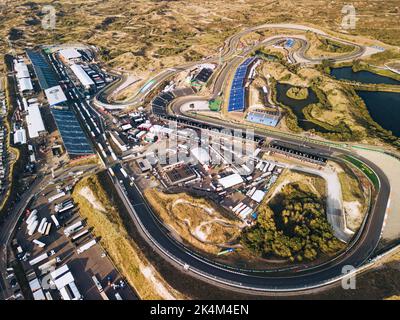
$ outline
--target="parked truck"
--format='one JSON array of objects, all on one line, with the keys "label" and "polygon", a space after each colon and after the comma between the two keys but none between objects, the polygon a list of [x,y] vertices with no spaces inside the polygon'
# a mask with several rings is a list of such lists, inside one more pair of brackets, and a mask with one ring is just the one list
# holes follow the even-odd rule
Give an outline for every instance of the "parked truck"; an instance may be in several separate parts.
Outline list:
[{"label": "parked truck", "polygon": [[94,246],[96,244],[96,240],[94,239],[90,241],[83,245],[79,248],[77,250],[77,254],[80,254]]}]

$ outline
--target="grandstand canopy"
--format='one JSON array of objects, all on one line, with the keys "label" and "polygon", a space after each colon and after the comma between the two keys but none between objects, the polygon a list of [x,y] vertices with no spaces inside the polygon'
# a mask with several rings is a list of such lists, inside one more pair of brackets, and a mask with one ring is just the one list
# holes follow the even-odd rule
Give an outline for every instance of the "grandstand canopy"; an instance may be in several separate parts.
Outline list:
[{"label": "grandstand canopy", "polygon": [[59,84],[57,76],[51,66],[42,53],[37,51],[27,50],[26,52],[34,68],[35,73],[39,81],[40,87],[44,90],[51,87],[55,86]]},{"label": "grandstand canopy", "polygon": [[228,111],[243,111],[245,108],[245,89],[244,87],[245,79],[249,65],[253,63],[256,58],[252,57],[246,59],[238,68],[235,73],[231,88],[229,100]]},{"label": "grandstand canopy", "polygon": [[66,109],[58,109],[52,108],[52,113],[61,136],[65,147],[67,151],[70,155],[84,155],[93,154],[92,148],[88,141],[87,137],[83,131],[73,111]]}]

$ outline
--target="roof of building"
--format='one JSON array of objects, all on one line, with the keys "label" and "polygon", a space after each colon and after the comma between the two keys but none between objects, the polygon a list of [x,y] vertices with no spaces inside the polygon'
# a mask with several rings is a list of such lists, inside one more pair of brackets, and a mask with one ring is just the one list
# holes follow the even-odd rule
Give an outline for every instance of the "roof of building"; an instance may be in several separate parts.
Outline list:
[{"label": "roof of building", "polygon": [[40,86],[43,90],[54,86],[58,85],[58,77],[54,70],[45,57],[42,53],[37,51],[27,50],[26,52],[34,68],[34,70],[39,81]]},{"label": "roof of building", "polygon": [[57,278],[61,275],[67,272],[68,270],[69,272],[69,268],[67,264],[64,265],[58,268],[51,272],[51,276],[53,279],[53,280]]},{"label": "roof of building", "polygon": [[94,85],[94,83],[93,81],[83,69],[81,65],[76,64],[72,64],[70,67],[71,69],[74,73],[83,86],[87,86]]},{"label": "roof of building", "polygon": [[145,159],[139,159],[138,158],[137,163],[140,168],[142,172],[148,171],[148,170],[152,169],[152,167],[149,161],[150,160],[143,158]]},{"label": "roof of building", "polygon": [[242,177],[239,174],[235,173],[228,176],[218,179],[219,184],[221,184],[222,185],[224,189],[229,188],[238,184],[242,183],[243,181]]},{"label": "roof of building", "polygon": [[33,291],[33,296],[34,300],[46,300],[46,298],[44,294],[42,289],[40,289],[38,290],[34,292]]},{"label": "roof of building", "polygon": [[235,73],[233,81],[231,87],[229,100],[228,111],[243,111],[245,108],[245,90],[244,86],[245,80],[249,65],[250,65],[255,61],[255,57],[250,57],[245,60],[238,68]]},{"label": "roof of building", "polygon": [[64,58],[68,60],[72,59],[81,58],[81,54],[75,49],[73,48],[69,48],[67,49],[63,49],[59,51],[59,54]]},{"label": "roof of building", "polygon": [[40,289],[41,289],[41,287],[38,279],[36,278],[32,280],[29,283],[30,288],[32,292],[34,292]]},{"label": "roof of building", "polygon": [[54,283],[58,290],[59,290],[67,285],[72,282],[74,282],[74,278],[71,272],[67,272],[67,273],[60,277],[55,280],[54,279]]},{"label": "roof of building", "polygon": [[204,148],[197,147],[192,149],[191,150],[192,155],[196,158],[199,163],[204,164],[208,164],[210,160],[209,154],[208,153]]},{"label": "roof of building", "polygon": [[29,70],[28,69],[27,65],[23,62],[17,62],[15,59],[14,68],[14,69],[17,73],[16,77],[19,78],[30,78]]},{"label": "roof of building", "polygon": [[192,168],[186,164],[183,164],[175,167],[165,172],[168,178],[173,185],[188,181],[193,179],[196,178],[196,175]]},{"label": "roof of building", "polygon": [[265,192],[261,190],[256,190],[252,196],[251,199],[259,203],[262,201],[265,195]]},{"label": "roof of building", "polygon": [[33,86],[30,78],[19,78],[18,80],[20,88],[20,92],[26,91],[30,91],[33,90]]},{"label": "roof of building", "polygon": [[14,144],[26,144],[26,130],[22,128],[17,130],[16,130],[14,134]]},{"label": "roof of building", "polygon": [[126,143],[122,140],[120,135],[116,131],[112,131],[111,130],[110,135],[113,141],[120,150],[121,151],[123,152],[127,150],[127,148]]},{"label": "roof of building", "polygon": [[247,120],[251,122],[258,123],[265,125],[274,127],[278,124],[279,120],[279,115],[267,113],[268,112],[259,112],[255,111],[257,112],[249,112],[247,116]]},{"label": "roof of building", "polygon": [[44,90],[46,97],[50,106],[53,106],[64,102],[68,100],[67,99],[61,87],[62,86],[57,85]]},{"label": "roof of building", "polygon": [[88,139],[78,121],[75,114],[72,110],[64,109],[60,109],[52,108],[51,112],[56,123],[58,129],[60,133],[65,147],[70,155],[86,155],[93,154],[93,151]]},{"label": "roof of building", "polygon": [[34,138],[39,137],[39,134],[46,131],[40,111],[39,106],[35,104],[36,105],[30,105],[27,110],[28,112],[26,116],[26,120],[28,128],[29,138]]}]

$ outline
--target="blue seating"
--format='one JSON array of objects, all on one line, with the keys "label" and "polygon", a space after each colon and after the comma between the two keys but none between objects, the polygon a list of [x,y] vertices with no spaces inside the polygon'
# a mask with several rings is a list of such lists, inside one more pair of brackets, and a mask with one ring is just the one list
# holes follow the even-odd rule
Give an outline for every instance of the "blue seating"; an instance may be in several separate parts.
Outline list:
[{"label": "blue seating", "polygon": [[247,72],[249,65],[256,59],[253,57],[246,59],[237,69],[234,76],[231,87],[229,101],[228,110],[229,112],[234,111],[243,111],[245,108],[245,90],[244,85]]}]

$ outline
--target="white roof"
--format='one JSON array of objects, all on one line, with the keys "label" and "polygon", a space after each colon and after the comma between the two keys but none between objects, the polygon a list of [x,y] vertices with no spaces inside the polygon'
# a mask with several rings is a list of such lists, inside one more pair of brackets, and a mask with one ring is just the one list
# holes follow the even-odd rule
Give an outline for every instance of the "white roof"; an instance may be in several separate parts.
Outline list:
[{"label": "white roof", "polygon": [[208,152],[203,148],[198,147],[191,149],[191,152],[194,157],[200,162],[198,163],[204,164],[208,164],[210,160],[210,158]]},{"label": "white roof", "polygon": [[71,272],[69,272],[64,275],[60,277],[54,281],[55,285],[57,288],[59,290],[69,284],[69,283],[74,282],[74,278]]},{"label": "white roof", "polygon": [[68,283],[70,284],[68,285],[73,295],[74,295],[73,300],[79,300],[81,297],[81,295],[77,287],[76,286],[75,282],[70,282],[72,283]]},{"label": "white roof", "polygon": [[67,99],[61,87],[61,86],[58,85],[47,89],[45,89],[45,94],[50,106],[53,106],[60,103],[67,101]]},{"label": "white roof", "polygon": [[52,272],[51,271],[51,276],[53,280],[54,280],[60,276],[61,275],[67,272],[68,270],[69,272],[69,268],[67,264],[66,264],[61,267],[57,269]]},{"label": "white roof", "polygon": [[42,289],[39,290],[33,293],[33,296],[34,300],[46,300],[46,298],[44,294]]},{"label": "white roof", "polygon": [[170,128],[158,125],[154,125],[150,128],[150,132],[161,133],[171,134],[174,130]]},{"label": "white roof", "polygon": [[81,66],[82,65],[75,64],[70,65],[71,69],[82,84],[83,86],[87,86],[94,85],[94,83],[93,81],[83,69]]},{"label": "white roof", "polygon": [[243,180],[241,176],[239,174],[235,173],[225,177],[218,179],[219,184],[221,184],[225,189],[234,186],[243,182]]},{"label": "white roof", "polygon": [[30,78],[30,76],[28,68],[26,64],[22,62],[18,62],[14,63],[14,68],[17,73],[17,75],[16,73],[17,78]]},{"label": "white roof", "polygon": [[20,92],[26,91],[30,91],[33,90],[33,86],[30,78],[19,78],[18,80],[20,88]]},{"label": "white roof", "polygon": [[38,279],[36,278],[32,280],[29,283],[30,288],[32,292],[34,292],[42,288],[41,287],[41,286]]},{"label": "white roof", "polygon": [[132,128],[132,125],[130,124],[124,124],[126,125],[122,125],[121,128],[121,129],[125,131],[126,130],[128,130]]},{"label": "white roof", "polygon": [[265,194],[266,193],[261,190],[256,190],[252,196],[251,199],[254,200],[259,203],[262,201],[265,195]]},{"label": "white roof", "polygon": [[19,62],[16,60],[14,60],[14,70],[18,73],[16,74],[21,73],[28,73],[28,77],[29,77],[29,73],[27,65],[23,62]]},{"label": "white roof", "polygon": [[26,142],[26,130],[22,128],[17,130],[16,130],[14,134],[14,144],[16,144],[20,143],[21,144],[25,144]]},{"label": "white roof", "polygon": [[81,55],[77,50],[72,48],[67,48],[69,49],[63,49],[59,51],[59,54],[62,55],[63,58],[68,59],[66,60],[80,58],[81,56]]},{"label": "white roof", "polygon": [[40,132],[42,132],[46,131],[40,111],[38,105],[32,105],[27,108],[28,112],[26,116],[26,120],[28,128],[29,138],[34,138],[38,137]]},{"label": "white roof", "polygon": [[71,300],[71,299],[65,287],[64,287],[59,290],[63,300]]}]

